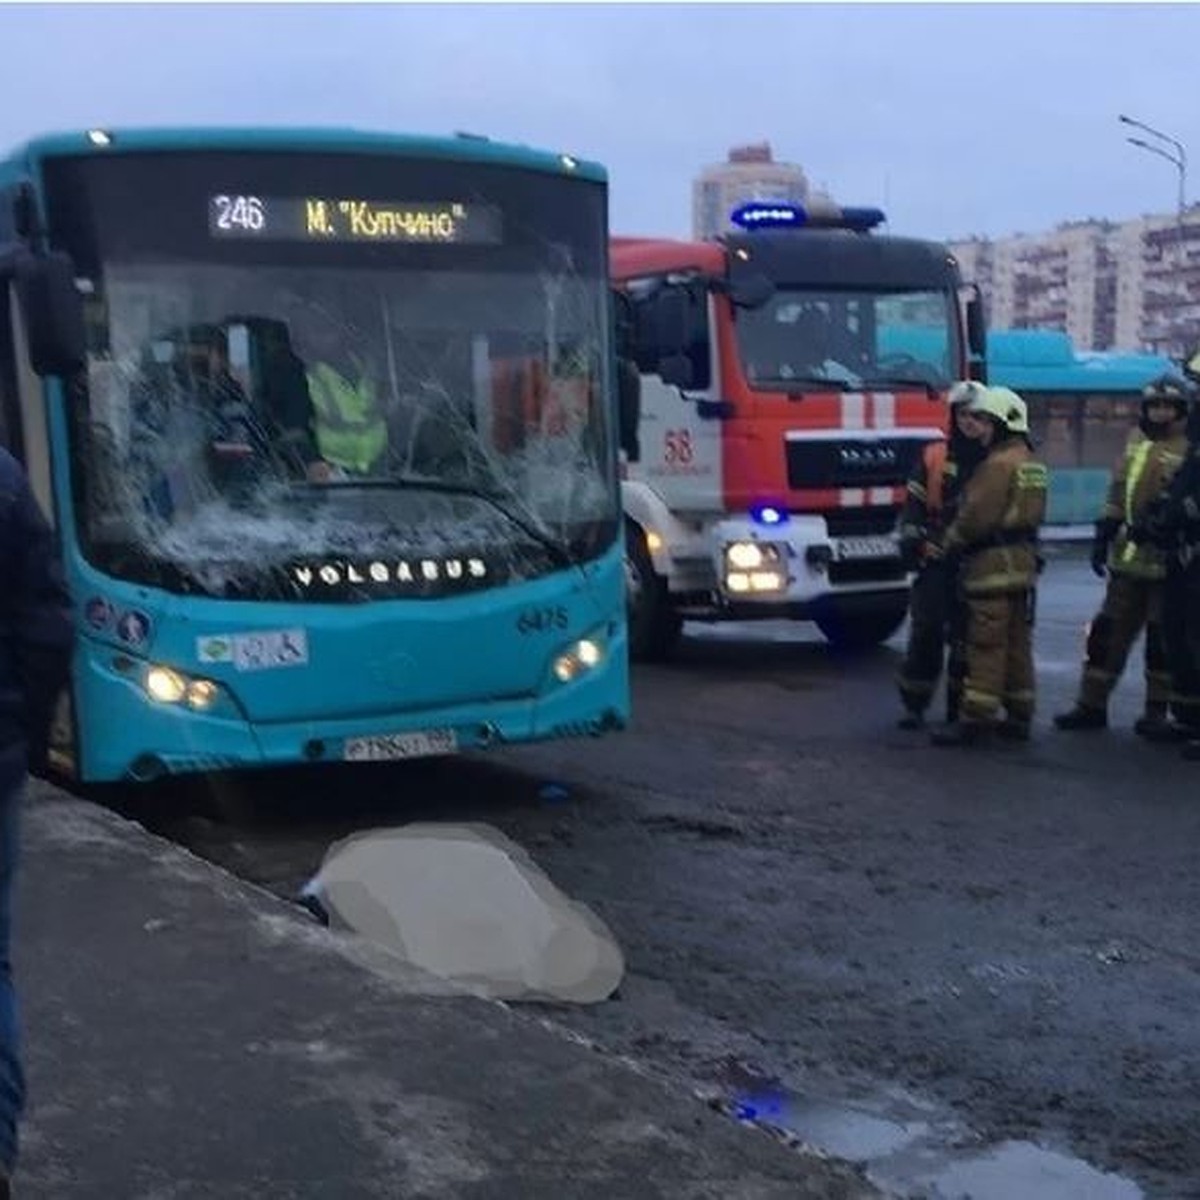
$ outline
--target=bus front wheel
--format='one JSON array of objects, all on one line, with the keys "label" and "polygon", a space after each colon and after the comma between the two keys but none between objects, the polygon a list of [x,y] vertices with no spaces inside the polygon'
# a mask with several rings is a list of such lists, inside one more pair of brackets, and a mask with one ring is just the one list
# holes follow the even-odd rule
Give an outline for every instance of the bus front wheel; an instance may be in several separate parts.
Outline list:
[{"label": "bus front wheel", "polygon": [[662,661],[672,656],[682,634],[682,619],[672,606],[666,582],[655,570],[641,528],[627,521],[626,530],[625,561],[630,655],[635,661]]}]

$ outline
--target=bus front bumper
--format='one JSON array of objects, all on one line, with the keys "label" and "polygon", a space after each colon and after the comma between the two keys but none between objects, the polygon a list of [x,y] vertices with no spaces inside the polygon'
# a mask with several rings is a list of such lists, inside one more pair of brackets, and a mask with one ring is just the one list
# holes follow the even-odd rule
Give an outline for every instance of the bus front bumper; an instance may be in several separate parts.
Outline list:
[{"label": "bus front bumper", "polygon": [[393,761],[489,749],[524,742],[601,735],[624,728],[630,719],[627,653],[623,628],[620,638],[610,645],[607,659],[595,669],[567,683],[555,683],[535,695],[499,700],[483,700],[444,708],[292,722],[251,722],[235,711],[212,713],[153,702],[137,686],[115,686],[111,674],[86,663],[76,679],[76,695],[92,713],[103,705],[103,722],[92,721],[78,749],[82,769],[74,772],[86,782],[150,781],[171,775],[344,762]]}]

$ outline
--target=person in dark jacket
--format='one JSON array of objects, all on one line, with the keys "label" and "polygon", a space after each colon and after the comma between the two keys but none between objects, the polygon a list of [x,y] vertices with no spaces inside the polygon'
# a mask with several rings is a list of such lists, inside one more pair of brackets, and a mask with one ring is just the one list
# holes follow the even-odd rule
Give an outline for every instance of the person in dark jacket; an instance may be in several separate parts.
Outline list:
[{"label": "person in dark jacket", "polygon": [[8,1196],[8,1179],[16,1162],[19,1122],[25,1100],[25,1083],[17,1028],[11,962],[11,916],[21,804],[27,772],[45,770],[50,727],[57,700],[68,679],[73,636],[70,603],[56,554],[53,535],[33,495],[23,468],[7,451],[0,449],[0,644],[0,1197]]},{"label": "person in dark jacket", "polygon": [[1188,424],[1188,443],[1186,457],[1172,480],[1169,491],[1152,506],[1135,536],[1160,549],[1167,559],[1163,598],[1163,633],[1167,663],[1170,669],[1172,722],[1154,733],[1150,740],[1167,742],[1186,741],[1185,757],[1200,760],[1200,406],[1193,393]]}]

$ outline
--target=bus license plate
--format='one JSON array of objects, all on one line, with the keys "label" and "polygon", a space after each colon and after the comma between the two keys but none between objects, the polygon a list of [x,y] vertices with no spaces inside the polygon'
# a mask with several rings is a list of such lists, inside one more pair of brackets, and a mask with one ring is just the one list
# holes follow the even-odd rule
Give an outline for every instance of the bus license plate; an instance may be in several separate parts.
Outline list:
[{"label": "bus license plate", "polygon": [[838,559],[843,560],[891,558],[899,555],[898,542],[894,538],[885,536],[841,538],[838,543]]},{"label": "bus license plate", "polygon": [[454,729],[435,730],[389,735],[381,735],[349,739],[345,742],[344,761],[391,761],[450,754],[457,752],[457,738]]}]

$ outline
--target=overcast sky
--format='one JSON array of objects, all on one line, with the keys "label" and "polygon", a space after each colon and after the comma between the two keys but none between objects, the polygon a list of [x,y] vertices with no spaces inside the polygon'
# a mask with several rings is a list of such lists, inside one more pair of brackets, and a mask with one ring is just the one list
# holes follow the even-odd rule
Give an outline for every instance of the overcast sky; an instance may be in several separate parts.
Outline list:
[{"label": "overcast sky", "polygon": [[1116,114],[1127,112],[1194,148],[1200,177],[1200,6],[1184,5],[387,5],[0,5],[0,147],[55,128],[179,123],[327,124],[433,133],[464,129],[598,159],[611,171],[614,230],[682,235],[690,229],[690,181],[700,166],[723,159],[732,144],[767,138],[779,159],[801,163],[811,180],[847,203],[886,203],[892,231],[943,238],[1037,230],[1086,215],[1122,218],[1174,208],[1177,175],[1169,163],[1126,145]]}]

